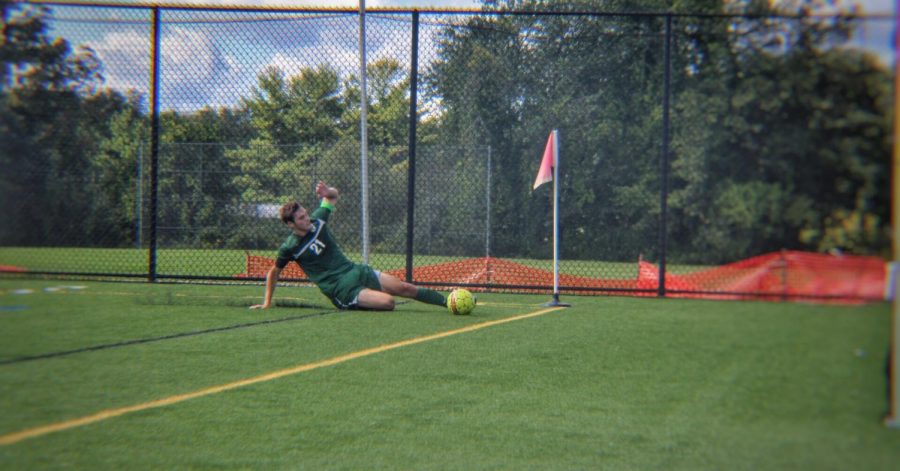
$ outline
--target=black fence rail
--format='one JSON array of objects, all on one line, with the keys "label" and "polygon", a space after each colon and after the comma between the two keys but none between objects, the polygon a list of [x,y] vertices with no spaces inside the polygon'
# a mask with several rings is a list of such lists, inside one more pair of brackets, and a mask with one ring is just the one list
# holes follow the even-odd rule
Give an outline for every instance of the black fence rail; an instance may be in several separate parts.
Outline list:
[{"label": "black fence rail", "polygon": [[[892,16],[765,10],[736,11],[729,1],[700,12],[519,11],[370,11],[365,15],[367,176],[362,179],[360,21],[358,11],[73,4],[3,4],[5,43],[0,133],[0,271],[38,274],[175,279],[260,280],[287,232],[277,219],[278,207],[292,199],[314,208],[314,185],[321,179],[342,190],[332,225],[347,255],[420,284],[517,291],[547,290],[551,287],[551,185],[531,189],[549,131],[560,131],[560,282],[563,292],[780,299],[882,299],[884,260],[890,254],[889,199],[893,81],[889,60],[859,46],[861,39],[892,27]],[[808,276],[833,272],[825,283],[809,283]]]}]

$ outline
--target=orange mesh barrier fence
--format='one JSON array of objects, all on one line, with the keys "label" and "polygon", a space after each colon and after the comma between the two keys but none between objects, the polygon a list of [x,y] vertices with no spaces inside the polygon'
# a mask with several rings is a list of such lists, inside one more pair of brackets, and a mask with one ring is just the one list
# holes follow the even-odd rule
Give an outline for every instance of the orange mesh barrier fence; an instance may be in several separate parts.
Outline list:
[{"label": "orange mesh barrier fence", "polygon": [[[236,275],[237,278],[265,278],[270,270],[275,264],[275,260],[270,258],[247,254],[246,257],[246,266],[245,273]],[[280,278],[285,279],[306,279],[307,276],[297,263],[289,263],[281,273]]]},{"label": "orange mesh barrier fence", "polygon": [[[794,251],[784,251],[759,256],[722,266],[681,275],[666,274],[666,289],[674,291],[672,297],[696,297],[725,299],[766,298],[804,298],[837,303],[853,303],[883,299],[886,276],[885,262],[878,257],[860,256],[832,255]],[[658,287],[658,270],[652,264],[641,262],[638,285],[642,287]],[[703,291],[702,295],[696,291]]]},{"label": "orange mesh barrier fence", "polygon": [[[857,303],[883,299],[886,276],[884,261],[876,257],[831,255],[791,251],[785,251],[754,257],[734,263],[683,274],[666,274],[666,295],[671,297],[713,299],[761,299],[806,300],[835,303]],[[467,259],[413,268],[413,279],[418,283],[428,283],[439,290],[461,285],[474,285],[472,291],[485,291],[494,285],[505,290],[528,293],[546,293],[553,284],[552,271],[492,257]],[[572,294],[601,294],[615,291],[637,296],[656,296],[659,282],[657,265],[639,259],[635,277],[628,279],[593,278],[560,273],[560,292]],[[247,254],[246,272],[236,276],[240,278],[262,278],[274,264],[274,259]],[[282,278],[305,279],[307,275],[295,264],[289,264],[282,273]],[[405,279],[405,269],[384,271],[401,279]],[[589,290],[574,290],[570,288],[585,288]]]},{"label": "orange mesh barrier fence", "polygon": [[[455,285],[465,284],[484,285],[508,285],[520,287],[514,290],[518,292],[533,292],[540,293],[547,292],[546,286],[553,286],[553,275],[552,271],[530,267],[522,264],[492,257],[467,259],[451,262],[413,268],[413,279],[418,282],[439,283],[447,283],[447,286],[438,286],[438,288],[449,288]],[[636,289],[636,280],[602,279],[564,274],[560,274],[559,286],[617,289]],[[386,272],[401,278],[405,278],[405,270],[401,269]],[[490,288],[475,287],[471,290],[482,291]],[[528,288],[534,285],[534,289]]]}]

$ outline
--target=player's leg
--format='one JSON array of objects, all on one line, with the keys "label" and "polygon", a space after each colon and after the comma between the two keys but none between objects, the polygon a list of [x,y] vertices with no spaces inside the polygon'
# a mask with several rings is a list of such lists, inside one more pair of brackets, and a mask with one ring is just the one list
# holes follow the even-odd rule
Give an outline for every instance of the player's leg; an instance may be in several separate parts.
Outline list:
[{"label": "player's leg", "polygon": [[381,290],[389,294],[409,298],[415,298],[417,289],[414,285],[403,281],[396,277],[382,272],[378,273],[378,279],[381,285]]},{"label": "player's leg", "polygon": [[401,280],[394,276],[382,272],[378,274],[378,279],[381,285],[381,290],[389,294],[414,299],[418,301],[439,306],[446,306],[446,298],[439,292],[426,288],[419,287]]},{"label": "player's leg", "polygon": [[363,265],[357,265],[327,286],[320,285],[324,292],[332,301],[335,306],[341,309],[393,310],[395,305],[393,297],[382,290],[376,274],[370,267]]},{"label": "player's leg", "polygon": [[357,306],[365,309],[382,310],[393,310],[395,306],[394,297],[385,292],[367,288],[364,288],[359,292],[357,300]]},{"label": "player's leg", "polygon": [[395,302],[393,297],[393,293],[384,289],[379,277],[380,273],[365,265],[356,265],[351,273],[346,274],[347,283],[355,283],[351,290],[358,292],[355,296],[357,307],[365,309],[380,310],[393,310],[395,306]]}]

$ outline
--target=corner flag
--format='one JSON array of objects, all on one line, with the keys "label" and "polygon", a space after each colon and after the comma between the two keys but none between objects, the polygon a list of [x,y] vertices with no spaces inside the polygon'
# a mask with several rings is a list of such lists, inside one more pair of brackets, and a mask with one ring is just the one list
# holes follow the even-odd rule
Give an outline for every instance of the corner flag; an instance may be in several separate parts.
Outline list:
[{"label": "corner flag", "polygon": [[543,305],[548,307],[557,306],[567,307],[571,305],[559,302],[559,264],[558,260],[559,248],[558,242],[559,224],[559,217],[558,208],[559,204],[558,171],[559,153],[558,130],[553,129],[548,139],[537,176],[532,191],[536,190],[541,185],[550,181],[554,181],[553,208],[553,275],[554,279],[553,294],[553,299]]},{"label": "corner flag", "polygon": [[556,167],[555,144],[556,131],[553,131],[549,136],[538,172],[533,187],[533,191],[543,184],[553,180],[552,170]]}]

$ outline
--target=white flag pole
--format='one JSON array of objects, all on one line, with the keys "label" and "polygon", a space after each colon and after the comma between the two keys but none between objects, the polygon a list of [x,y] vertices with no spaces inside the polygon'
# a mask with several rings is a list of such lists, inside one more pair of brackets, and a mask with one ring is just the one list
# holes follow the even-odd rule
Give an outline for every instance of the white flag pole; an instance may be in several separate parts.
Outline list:
[{"label": "white flag pole", "polygon": [[552,130],[553,138],[553,185],[554,189],[553,204],[553,297],[551,301],[545,304],[545,306],[558,306],[567,307],[571,305],[559,301],[559,171],[559,133],[557,129]]},{"label": "white flag pole", "polygon": [[361,242],[362,260],[364,264],[369,264],[369,222],[368,199],[369,186],[368,179],[367,125],[367,91],[366,50],[365,37],[366,33],[365,16],[365,0],[359,0],[359,39],[360,61],[360,85],[361,113],[360,118],[361,160],[360,164],[361,178],[361,224],[362,228],[361,235]]},{"label": "white flag pole", "polygon": [[559,177],[558,173],[559,163],[559,134],[557,129],[552,130],[554,136],[553,161],[554,178],[553,223],[553,256],[554,286],[553,295],[555,300],[558,300],[559,294],[559,264],[558,260],[559,244],[558,240],[559,218],[558,212],[559,200]]}]

